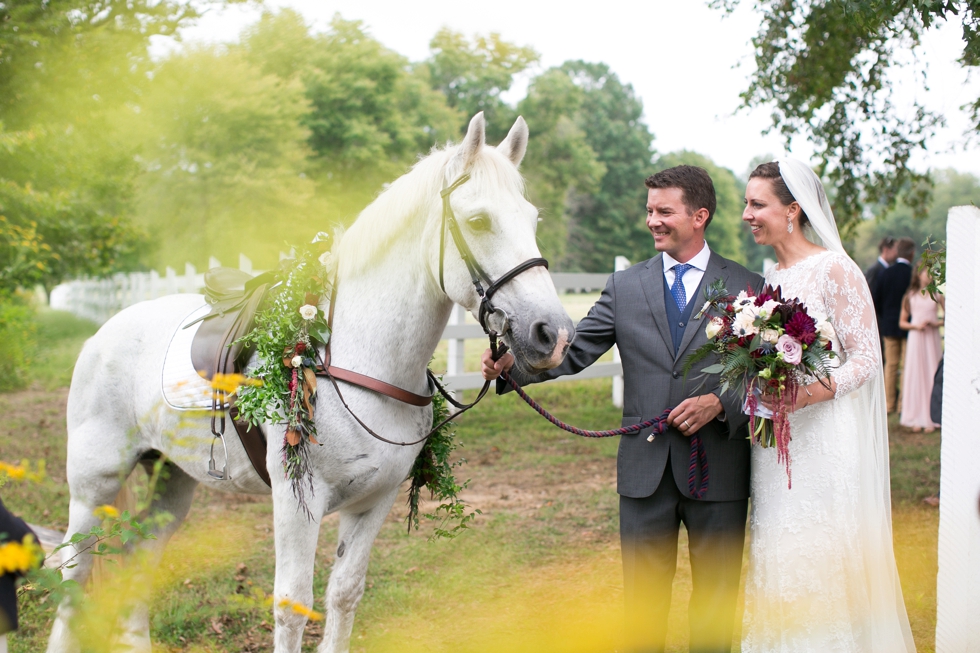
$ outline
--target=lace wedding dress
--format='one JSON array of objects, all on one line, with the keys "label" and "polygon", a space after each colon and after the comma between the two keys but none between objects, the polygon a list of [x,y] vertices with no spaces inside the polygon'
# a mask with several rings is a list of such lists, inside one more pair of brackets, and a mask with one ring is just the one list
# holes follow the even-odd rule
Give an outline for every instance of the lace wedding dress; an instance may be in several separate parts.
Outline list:
[{"label": "lace wedding dress", "polygon": [[[777,449],[752,446],[751,473],[750,559],[746,585],[742,653],[773,652],[907,653],[915,650],[899,584],[892,543],[887,435],[880,348],[872,300],[862,272],[843,251],[831,216],[832,234],[825,229],[820,240],[834,249],[815,254],[786,269],[773,268],[766,274],[766,283],[781,287],[783,298],[800,298],[810,312],[827,315],[837,332],[833,343],[841,362],[831,373],[837,384],[835,398],[798,410],[790,416],[792,489],[788,488],[786,468],[777,461]],[[800,202],[812,222],[821,209]],[[800,198],[799,184],[790,191]]]}]

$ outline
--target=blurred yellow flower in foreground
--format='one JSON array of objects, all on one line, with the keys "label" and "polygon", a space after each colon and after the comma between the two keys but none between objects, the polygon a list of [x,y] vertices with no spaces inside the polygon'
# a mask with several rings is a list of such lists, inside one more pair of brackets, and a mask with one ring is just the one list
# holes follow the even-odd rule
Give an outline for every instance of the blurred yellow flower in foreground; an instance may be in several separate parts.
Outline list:
[{"label": "blurred yellow flower in foreground", "polygon": [[35,482],[39,482],[44,479],[45,469],[45,465],[43,460],[38,463],[36,471],[31,471],[29,462],[23,459],[19,465],[11,464],[0,461],[0,477],[5,476],[10,479],[16,481],[28,480]]},{"label": "blurred yellow flower in foreground", "polygon": [[36,543],[32,535],[28,534],[22,542],[11,542],[0,544],[0,576],[10,573],[24,573],[40,565],[44,557],[43,551]]},{"label": "blurred yellow flower in foreground", "polygon": [[262,386],[262,380],[248,377],[244,375],[235,373],[229,374],[216,373],[210,382],[211,389],[229,396],[234,395],[240,386]]},{"label": "blurred yellow flower in foreground", "polygon": [[97,507],[92,514],[101,519],[113,518],[112,519],[118,518],[120,514],[118,509],[111,505],[104,505]]},{"label": "blurred yellow flower in foreground", "polygon": [[278,600],[279,607],[287,608],[294,612],[314,621],[320,621],[324,619],[323,614],[306,607],[306,606],[286,598],[283,598]]}]

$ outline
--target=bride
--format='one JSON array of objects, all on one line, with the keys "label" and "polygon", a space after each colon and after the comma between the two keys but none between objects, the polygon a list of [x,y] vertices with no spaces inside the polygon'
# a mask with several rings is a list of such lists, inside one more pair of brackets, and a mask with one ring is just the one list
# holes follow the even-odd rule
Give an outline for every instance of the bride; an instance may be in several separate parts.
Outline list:
[{"label": "bride", "polygon": [[787,476],[774,448],[752,447],[751,472],[750,563],[746,585],[742,653],[777,652],[906,653],[915,650],[899,582],[892,543],[888,441],[879,340],[871,297],[863,273],[844,251],[821,181],[805,163],[786,158],[756,167],[748,182],[743,220],[750,226],[755,242],[773,247],[778,263],[766,275],[766,283],[782,287],[783,297],[803,300],[811,315],[824,313],[835,327],[834,348],[842,360],[827,383],[813,380],[801,388],[791,416],[792,489],[787,489]]}]

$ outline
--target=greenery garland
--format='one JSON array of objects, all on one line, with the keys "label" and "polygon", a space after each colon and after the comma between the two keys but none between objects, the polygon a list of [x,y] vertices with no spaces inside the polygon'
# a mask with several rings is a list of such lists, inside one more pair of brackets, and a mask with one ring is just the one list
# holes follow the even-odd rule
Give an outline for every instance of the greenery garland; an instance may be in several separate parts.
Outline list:
[{"label": "greenery garland", "polygon": [[[238,340],[256,352],[258,362],[246,371],[249,377],[262,383],[240,385],[236,404],[242,418],[254,425],[261,423],[287,423],[281,451],[284,474],[290,480],[294,495],[310,519],[315,519],[307,506],[306,493],[314,491],[309,463],[309,445],[321,445],[315,426],[317,348],[328,344],[331,334],[324,312],[318,306],[321,299],[329,297],[331,288],[328,269],[330,236],[321,232],[310,246],[296,251],[295,258],[283,259],[250,332]],[[457,446],[453,422],[445,424],[428,438],[413,465],[410,475],[408,527],[418,529],[421,488],[428,488],[432,497],[441,501],[434,512],[423,516],[438,522],[432,537],[453,538],[465,530],[480,511],[469,511],[459,495],[469,481],[458,484],[453,470],[466,460],[449,461]],[[438,392],[433,399],[433,425],[449,416],[446,401]]]}]

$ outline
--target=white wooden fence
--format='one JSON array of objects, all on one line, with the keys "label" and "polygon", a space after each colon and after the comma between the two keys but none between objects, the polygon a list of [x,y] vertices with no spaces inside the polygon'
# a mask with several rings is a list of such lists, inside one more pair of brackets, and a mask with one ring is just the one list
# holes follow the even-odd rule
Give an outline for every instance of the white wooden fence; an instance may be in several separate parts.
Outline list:
[{"label": "white wooden fence", "polygon": [[[171,294],[200,292],[204,285],[203,275],[188,263],[182,276],[169,266],[163,276],[156,272],[120,274],[101,280],[76,280],[59,285],[52,290],[50,300],[51,308],[67,311],[100,324],[105,323],[112,315],[133,304]],[[469,339],[480,340],[481,351],[486,345],[483,330],[477,323],[466,324],[466,310],[456,305],[441,339],[448,341],[447,373],[444,378],[450,388],[457,391],[483,387],[483,380],[480,372],[464,372],[465,342]],[[607,377],[613,377],[612,402],[621,408],[623,400],[622,366],[617,349],[613,348],[614,361],[596,363],[576,375],[563,377],[550,382]],[[609,275],[605,273],[552,273],[552,278],[558,292],[575,291],[579,292],[600,290],[604,288]],[[247,272],[254,273],[251,262],[244,254],[239,255],[239,268]],[[615,270],[626,269],[631,264],[623,257],[616,257]],[[218,267],[222,264],[212,256],[208,267]]]}]

